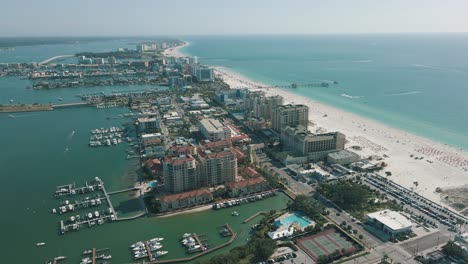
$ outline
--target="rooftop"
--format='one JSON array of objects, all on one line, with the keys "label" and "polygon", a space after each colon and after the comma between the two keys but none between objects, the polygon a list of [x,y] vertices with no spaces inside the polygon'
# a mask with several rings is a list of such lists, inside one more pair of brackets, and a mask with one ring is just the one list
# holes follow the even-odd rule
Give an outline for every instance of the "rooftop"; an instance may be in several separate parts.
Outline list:
[{"label": "rooftop", "polygon": [[399,213],[395,211],[387,210],[384,210],[376,212],[367,215],[368,217],[376,220],[393,230],[398,230],[406,228],[413,226],[412,225],[411,221]]},{"label": "rooftop", "polygon": [[225,126],[218,120],[216,119],[206,118],[208,119],[204,119],[200,120],[201,125],[209,132],[219,132],[223,130],[224,130]]},{"label": "rooftop", "polygon": [[328,154],[329,157],[336,159],[340,159],[354,157],[359,155],[351,151],[347,150],[341,150],[339,151],[333,152]]},{"label": "rooftop", "polygon": [[174,194],[164,196],[160,198],[160,201],[163,202],[170,202],[185,199],[189,198],[202,196],[207,195],[211,196],[211,193],[207,190],[209,189],[197,189],[199,190],[194,190],[192,191]]},{"label": "rooftop", "polygon": [[258,177],[256,178],[249,179],[245,180],[240,180],[242,181],[228,183],[227,186],[231,188],[243,188],[251,185],[263,183],[266,181],[261,177]]}]

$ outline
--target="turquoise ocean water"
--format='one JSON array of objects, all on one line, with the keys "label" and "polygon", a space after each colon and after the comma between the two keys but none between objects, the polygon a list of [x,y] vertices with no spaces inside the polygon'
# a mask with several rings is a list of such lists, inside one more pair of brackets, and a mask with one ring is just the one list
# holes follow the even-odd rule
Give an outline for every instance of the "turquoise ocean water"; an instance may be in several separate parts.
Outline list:
[{"label": "turquoise ocean water", "polygon": [[333,85],[329,88],[297,88],[290,91],[318,101],[436,141],[467,150],[468,144],[468,34],[420,34],[408,35],[391,34],[387,35],[321,35],[299,36],[243,36],[221,37],[185,37],[190,44],[181,50],[184,54],[198,56],[201,63],[227,67],[254,80],[273,85],[281,85],[295,83],[312,83],[326,81],[338,81],[338,85]]}]

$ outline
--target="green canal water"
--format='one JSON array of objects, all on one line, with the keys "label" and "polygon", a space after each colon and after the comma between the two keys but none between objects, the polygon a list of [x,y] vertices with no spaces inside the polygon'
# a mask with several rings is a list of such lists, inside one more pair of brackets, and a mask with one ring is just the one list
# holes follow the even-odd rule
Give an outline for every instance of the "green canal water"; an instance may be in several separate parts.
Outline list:
[{"label": "green canal water", "polygon": [[[205,234],[210,244],[215,246],[228,240],[218,235],[216,227],[228,222],[234,230],[238,232],[238,236],[230,246],[219,251],[224,253],[233,247],[246,243],[251,226],[261,218],[256,219],[245,225],[241,221],[260,210],[283,209],[289,199],[283,194],[254,203],[243,205],[235,208],[216,211],[212,210],[163,218],[153,217],[144,217],[136,220],[106,224],[89,228],[84,226],[80,231],[59,235],[58,230],[60,219],[66,219],[71,215],[53,215],[51,209],[58,206],[59,200],[52,197],[56,186],[75,182],[79,186],[97,176],[103,180],[108,191],[117,190],[130,187],[136,178],[136,160],[125,160],[127,143],[111,147],[91,148],[87,146],[90,129],[103,127],[118,126],[129,120],[122,118],[112,118],[127,112],[128,108],[99,109],[87,107],[62,109],[48,112],[16,113],[12,119],[8,114],[0,114],[0,174],[4,189],[0,192],[2,217],[0,217],[1,236],[0,243],[3,247],[2,262],[9,263],[41,263],[60,255],[67,256],[67,260],[61,263],[79,263],[82,251],[93,247],[100,248],[111,248],[112,263],[126,263],[133,262],[128,246],[133,242],[158,236],[165,238],[163,249],[170,251],[163,259],[177,258],[187,256],[179,242],[182,234],[188,232]],[[119,216],[131,216],[141,212],[138,201],[125,193],[111,196]],[[46,247],[36,247],[36,242],[46,242]],[[237,217],[230,215],[234,209],[241,214]],[[81,210],[78,213],[83,214],[89,211]],[[205,257],[210,257],[218,253],[211,253]],[[26,90],[32,94],[38,91]]]}]

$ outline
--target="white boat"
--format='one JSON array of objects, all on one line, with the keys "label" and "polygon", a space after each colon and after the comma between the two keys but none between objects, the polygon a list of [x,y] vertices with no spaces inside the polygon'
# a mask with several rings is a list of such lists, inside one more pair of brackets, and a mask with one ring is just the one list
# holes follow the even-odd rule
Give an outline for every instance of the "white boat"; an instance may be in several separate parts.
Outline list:
[{"label": "white boat", "polygon": [[165,239],[163,238],[153,238],[149,240],[151,241],[149,242],[157,242],[162,241]]},{"label": "white boat", "polygon": [[162,248],[163,246],[159,244],[160,245],[154,245],[150,247],[151,252],[152,251],[155,251]]},{"label": "white boat", "polygon": [[92,213],[88,213],[88,217],[90,220],[93,216],[93,214]]},{"label": "white boat", "polygon": [[43,246],[47,243],[43,242],[39,242],[35,245],[38,246]]},{"label": "white boat", "polygon": [[99,217],[99,212],[97,211],[94,212],[95,217]]},{"label": "white boat", "polygon": [[81,264],[87,264],[92,263],[92,260],[88,257],[84,258],[83,258],[80,263]]},{"label": "white boat", "polygon": [[52,210],[52,214],[53,212],[55,214],[57,211],[54,207]]},{"label": "white boat", "polygon": [[232,214],[234,216],[239,216],[239,213],[237,211],[233,211]]},{"label": "white boat", "polygon": [[186,238],[190,237],[193,235],[190,233],[186,233],[181,237]]},{"label": "white boat", "polygon": [[156,258],[167,254],[169,252],[167,251],[157,251],[153,256]]},{"label": "white boat", "polygon": [[105,260],[110,259],[113,257],[110,255],[104,255],[102,258]]},{"label": "white boat", "polygon": [[144,243],[140,241],[139,242],[135,242],[137,243],[131,245],[130,247],[133,248],[138,247],[144,245]]}]

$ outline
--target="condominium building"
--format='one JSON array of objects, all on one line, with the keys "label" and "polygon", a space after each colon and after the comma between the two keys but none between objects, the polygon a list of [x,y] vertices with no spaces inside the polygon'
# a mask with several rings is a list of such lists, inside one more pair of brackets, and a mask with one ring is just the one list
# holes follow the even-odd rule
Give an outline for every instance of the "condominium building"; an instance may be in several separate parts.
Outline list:
[{"label": "condominium building", "polygon": [[226,149],[220,152],[212,152],[209,150],[205,150],[200,152],[198,158],[199,163],[197,169],[197,173],[199,180],[200,186],[215,186],[235,181],[237,174],[237,160],[236,153],[231,147],[230,149]]},{"label": "condominium building", "polygon": [[205,138],[210,140],[211,141],[219,141],[227,139],[231,137],[231,130],[219,121],[220,120],[214,119],[202,119],[199,123],[199,128],[201,133]]},{"label": "condominium building", "polygon": [[283,98],[278,95],[276,96],[262,97],[258,97],[253,100],[253,111],[252,109],[253,116],[259,118],[263,118],[267,120],[270,120],[272,116],[272,111],[278,106],[282,105],[283,103]]},{"label": "condominium building", "polygon": [[138,126],[138,130],[140,133],[145,132],[155,132],[160,131],[160,118],[156,117],[143,117],[137,119]]},{"label": "condominium building", "polygon": [[301,125],[305,127],[308,125],[309,109],[306,105],[294,105],[288,104],[290,105],[280,105],[275,107],[272,112],[272,129],[280,133],[287,127],[295,127]]},{"label": "condominium building", "polygon": [[163,165],[163,174],[165,185],[166,190],[172,193],[177,193],[195,189],[198,185],[196,170],[196,161],[192,156],[188,155],[179,155],[181,156],[173,157],[169,156],[164,160]]}]

